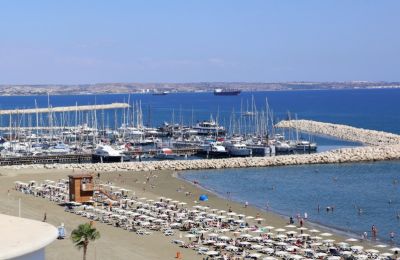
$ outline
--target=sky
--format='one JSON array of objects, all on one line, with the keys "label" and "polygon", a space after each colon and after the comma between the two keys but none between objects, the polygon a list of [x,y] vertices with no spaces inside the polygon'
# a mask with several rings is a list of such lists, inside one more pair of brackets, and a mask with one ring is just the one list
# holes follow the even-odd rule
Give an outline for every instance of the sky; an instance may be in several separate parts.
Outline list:
[{"label": "sky", "polygon": [[56,0],[0,0],[0,84],[86,84],[112,82],[274,82],[301,81],[348,81],[355,80],[378,81],[400,81],[400,1],[396,0],[224,0],[88,0],[84,1]]}]

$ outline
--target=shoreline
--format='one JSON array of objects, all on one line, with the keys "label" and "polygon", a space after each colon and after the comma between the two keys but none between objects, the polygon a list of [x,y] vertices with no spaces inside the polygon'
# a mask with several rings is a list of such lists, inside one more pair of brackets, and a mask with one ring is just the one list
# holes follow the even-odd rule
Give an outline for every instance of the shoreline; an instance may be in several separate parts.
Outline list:
[{"label": "shoreline", "polygon": [[[327,225],[323,223],[317,222],[307,219],[306,221],[307,225],[314,228],[318,228],[324,230],[329,231],[335,234],[340,237],[350,237],[358,239],[360,243],[364,243],[373,245],[384,244],[389,245],[391,241],[380,238],[374,240],[368,239],[365,241],[360,240],[361,235],[351,231],[347,231],[338,227]],[[194,185],[193,182],[183,176],[186,172],[181,172],[171,175],[174,177],[195,186],[204,191],[212,194],[224,200],[233,202],[235,203],[244,204],[244,201],[241,201],[233,199],[229,199],[225,197],[221,194],[213,190],[199,184]],[[289,221],[290,216],[282,212],[277,211],[272,208],[269,210],[264,209],[256,205],[249,203],[249,206],[253,207],[263,212],[272,214],[286,221]]]}]

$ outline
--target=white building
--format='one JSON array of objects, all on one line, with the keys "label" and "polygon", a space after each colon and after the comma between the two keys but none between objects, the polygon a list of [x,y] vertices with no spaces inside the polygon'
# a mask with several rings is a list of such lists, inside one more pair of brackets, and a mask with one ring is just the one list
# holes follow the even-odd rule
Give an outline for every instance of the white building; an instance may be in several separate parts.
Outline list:
[{"label": "white building", "polygon": [[0,214],[0,259],[29,260],[45,260],[45,248],[57,238],[58,232],[56,228],[49,224],[29,219],[22,218]]}]

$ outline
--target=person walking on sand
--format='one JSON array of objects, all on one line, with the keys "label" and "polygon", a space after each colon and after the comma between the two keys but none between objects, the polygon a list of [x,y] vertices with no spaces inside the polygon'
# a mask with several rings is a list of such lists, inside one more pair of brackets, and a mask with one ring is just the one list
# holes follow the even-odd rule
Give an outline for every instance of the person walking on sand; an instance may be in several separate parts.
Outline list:
[{"label": "person walking on sand", "polygon": [[47,220],[47,215],[45,211],[44,213],[43,222],[46,222]]},{"label": "person walking on sand", "polygon": [[371,229],[372,233],[371,231],[372,235],[372,236],[375,240],[377,236],[377,229],[375,225],[372,225]]},{"label": "person walking on sand", "polygon": [[248,201],[246,201],[244,207],[247,208],[249,204]]}]

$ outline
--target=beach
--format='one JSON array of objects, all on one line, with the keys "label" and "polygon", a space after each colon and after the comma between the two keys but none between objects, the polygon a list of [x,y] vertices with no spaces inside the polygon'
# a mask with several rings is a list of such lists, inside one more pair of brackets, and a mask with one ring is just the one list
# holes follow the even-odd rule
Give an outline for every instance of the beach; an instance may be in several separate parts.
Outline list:
[{"label": "beach", "polygon": [[[170,171],[160,171],[156,172],[106,172],[100,173],[101,183],[110,181],[115,185],[133,190],[136,196],[156,200],[161,196],[167,197],[187,203],[187,208],[195,205],[200,195],[206,193],[210,199],[206,202],[201,202],[200,205],[207,206],[228,211],[229,207],[234,212],[252,216],[260,215],[264,220],[261,225],[270,225],[276,227],[283,227],[288,224],[288,219],[273,213],[262,211],[251,206],[245,208],[243,204],[233,202],[219,197],[202,189],[198,186],[184,181],[176,177],[178,173]],[[14,190],[14,182],[18,180],[27,182],[31,180],[42,181],[46,179],[55,180],[65,178],[70,174],[81,173],[70,170],[39,169],[33,170],[25,169],[19,171],[0,168],[1,180],[0,209],[1,213],[12,215],[18,215],[18,200],[21,199],[21,216],[42,221],[45,212],[47,216],[47,222],[56,226],[64,223],[68,234],[74,228],[88,220],[77,215],[65,212],[62,207],[45,199],[23,194]],[[147,236],[141,236],[125,230],[101,223],[95,223],[101,234],[101,239],[89,245],[88,259],[173,259],[179,250],[184,259],[203,259],[193,250],[181,248],[171,242],[174,237],[166,237],[159,231]],[[70,239],[66,238],[65,240],[57,240],[46,249],[46,259],[70,259],[80,258],[82,253],[75,248]],[[334,234],[331,238],[343,242],[346,238]],[[174,235],[178,239],[179,231]],[[367,247],[365,242],[363,246]]]}]

